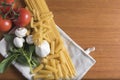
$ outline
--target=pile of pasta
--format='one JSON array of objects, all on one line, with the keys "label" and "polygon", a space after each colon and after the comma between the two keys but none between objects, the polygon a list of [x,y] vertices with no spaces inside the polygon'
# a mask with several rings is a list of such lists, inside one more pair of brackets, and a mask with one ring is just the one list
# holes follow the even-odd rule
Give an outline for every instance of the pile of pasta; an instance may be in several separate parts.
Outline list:
[{"label": "pile of pasta", "polygon": [[[33,17],[31,21],[30,26],[31,26],[29,31],[33,36],[33,40],[35,45],[37,45],[41,44],[43,40],[47,40],[49,42],[51,51],[49,55],[41,60],[41,64],[33,70],[34,75],[35,73],[34,79],[44,79],[48,80],[53,79],[55,80],[60,79],[69,79],[73,78],[76,74],[75,68],[67,51],[65,47],[58,31],[56,27],[56,25],[53,19],[53,15],[52,12],[50,12],[46,4],[45,0],[25,0],[26,6],[26,8],[30,10],[33,15]],[[32,32],[31,30],[32,28]]]}]

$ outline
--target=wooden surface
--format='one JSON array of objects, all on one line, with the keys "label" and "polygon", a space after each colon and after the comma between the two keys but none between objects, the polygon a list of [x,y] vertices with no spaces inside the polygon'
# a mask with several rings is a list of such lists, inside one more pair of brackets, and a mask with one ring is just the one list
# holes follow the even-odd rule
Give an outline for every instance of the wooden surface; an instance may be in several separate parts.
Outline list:
[{"label": "wooden surface", "polygon": [[[89,47],[95,46],[96,47],[96,51],[90,54],[96,59],[97,62],[84,77],[84,79],[120,79],[120,0],[47,0],[47,2],[50,8],[53,12],[55,16],[55,20],[57,24],[58,25],[75,41],[81,46],[85,49]],[[3,79],[23,80],[25,79],[12,65],[4,74],[0,75],[0,80]],[[1,61],[3,58],[1,59],[0,57]]]}]

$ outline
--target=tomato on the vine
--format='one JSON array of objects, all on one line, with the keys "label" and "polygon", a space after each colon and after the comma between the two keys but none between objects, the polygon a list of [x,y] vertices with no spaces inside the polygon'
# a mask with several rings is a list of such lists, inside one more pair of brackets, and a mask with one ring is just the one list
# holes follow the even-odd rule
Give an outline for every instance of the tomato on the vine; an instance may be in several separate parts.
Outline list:
[{"label": "tomato on the vine", "polygon": [[6,32],[10,30],[12,26],[12,24],[11,20],[7,19],[3,19],[0,15],[0,31],[2,32]]},{"label": "tomato on the vine", "polygon": [[21,27],[25,27],[30,23],[31,19],[31,15],[30,11],[24,8],[20,8],[18,12],[19,14],[18,13],[18,17],[19,18],[15,19],[14,23],[19,26]]},{"label": "tomato on the vine", "polygon": [[17,4],[13,2],[15,1],[13,0],[0,0],[0,10],[4,13],[5,13],[10,10],[11,6],[13,8],[11,9],[16,9],[17,7],[16,8]]},{"label": "tomato on the vine", "polygon": [[0,4],[1,3],[5,2],[7,4],[11,4],[15,1],[13,0],[0,0]]}]

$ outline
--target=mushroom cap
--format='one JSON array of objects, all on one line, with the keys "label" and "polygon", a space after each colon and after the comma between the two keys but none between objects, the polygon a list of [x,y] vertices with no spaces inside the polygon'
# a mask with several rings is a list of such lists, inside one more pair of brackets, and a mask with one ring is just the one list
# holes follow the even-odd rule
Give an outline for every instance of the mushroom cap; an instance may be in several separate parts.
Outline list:
[{"label": "mushroom cap", "polygon": [[23,38],[15,37],[13,41],[14,45],[18,48],[22,48],[23,46],[23,44],[25,41]]},{"label": "mushroom cap", "polygon": [[15,35],[18,37],[25,37],[27,33],[27,29],[25,28],[17,28],[15,31]]},{"label": "mushroom cap", "polygon": [[26,42],[29,44],[33,44],[34,42],[33,43],[33,38],[32,37],[34,36],[30,35],[26,37]]},{"label": "mushroom cap", "polygon": [[47,57],[45,56],[49,55],[50,51],[50,45],[49,44],[45,39],[42,44],[38,46],[36,46],[35,50],[37,55],[40,57]]}]

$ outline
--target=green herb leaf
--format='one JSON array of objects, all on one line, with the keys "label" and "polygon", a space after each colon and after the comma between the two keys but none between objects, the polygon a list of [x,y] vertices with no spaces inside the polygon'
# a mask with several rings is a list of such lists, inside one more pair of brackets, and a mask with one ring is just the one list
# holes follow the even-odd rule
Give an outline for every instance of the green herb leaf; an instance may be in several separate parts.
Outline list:
[{"label": "green herb leaf", "polygon": [[7,42],[13,42],[14,36],[10,34],[4,34],[4,37]]},{"label": "green herb leaf", "polygon": [[13,43],[14,36],[10,34],[5,34],[4,36],[5,40],[8,44],[8,49],[11,50],[15,47]]},{"label": "green herb leaf", "polygon": [[25,56],[21,55],[20,54],[16,60],[16,62],[17,62],[22,65],[28,66],[29,65],[27,59],[26,60]]},{"label": "green herb leaf", "polygon": [[31,59],[33,54],[35,50],[35,46],[31,45],[29,47],[29,52],[28,50],[29,55],[29,59]]},{"label": "green herb leaf", "polygon": [[12,62],[13,61],[17,58],[18,54],[13,54],[11,55],[10,55],[6,58],[0,63],[0,73],[2,73],[9,67]]},{"label": "green herb leaf", "polygon": [[32,63],[33,67],[36,67],[40,64],[39,59],[35,58],[37,57],[32,57]]}]

